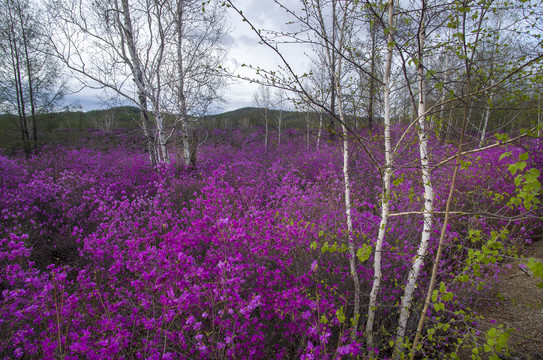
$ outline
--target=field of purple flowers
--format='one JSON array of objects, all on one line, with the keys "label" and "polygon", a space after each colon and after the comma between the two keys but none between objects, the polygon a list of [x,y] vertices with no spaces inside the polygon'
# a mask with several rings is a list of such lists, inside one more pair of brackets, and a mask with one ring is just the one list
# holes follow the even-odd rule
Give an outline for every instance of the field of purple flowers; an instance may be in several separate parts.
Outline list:
[{"label": "field of purple flowers", "polygon": [[[345,244],[346,233],[340,146],[331,142],[307,151],[304,137],[294,134],[279,147],[265,150],[259,140],[209,142],[201,146],[195,170],[174,163],[153,170],[145,153],[121,146],[111,149],[48,147],[28,160],[0,155],[0,358],[91,359],[330,359],[367,356],[363,325],[356,340],[350,337],[353,286]],[[527,139],[521,143],[466,155],[451,210],[455,212],[447,232],[447,245],[439,267],[438,284],[443,283],[454,296],[443,296],[444,309],[431,308],[428,334],[424,338],[423,351],[438,358],[447,354],[478,324],[470,315],[469,307],[486,299],[502,255],[515,255],[541,225],[536,213],[521,204],[507,206],[510,198],[523,189],[507,167],[528,151],[527,165],[519,173],[543,168],[543,149]],[[390,217],[383,254],[383,278],[376,321],[378,348],[373,350],[381,359],[389,356],[404,283],[422,230],[422,192],[416,144],[404,148],[395,166],[391,213],[416,212]],[[351,161],[354,237],[359,248],[376,240],[380,218],[379,199],[381,192],[380,174],[362,150],[355,148]],[[443,218],[442,214],[452,174],[452,162],[432,171],[436,193],[435,218],[429,256],[420,275],[408,332],[412,334],[421,311]],[[372,256],[357,265],[366,313],[373,272]],[[433,141],[432,164],[454,154],[455,147]],[[477,250],[488,249],[480,259]],[[512,155],[500,159],[507,150]]]}]

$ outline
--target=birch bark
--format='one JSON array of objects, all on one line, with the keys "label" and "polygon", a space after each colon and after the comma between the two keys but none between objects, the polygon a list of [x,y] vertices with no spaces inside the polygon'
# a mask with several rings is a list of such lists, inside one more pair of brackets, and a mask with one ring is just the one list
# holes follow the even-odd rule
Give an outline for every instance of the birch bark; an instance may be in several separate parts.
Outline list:
[{"label": "birch bark", "polygon": [[320,143],[322,135],[323,116],[323,115],[322,111],[319,111],[319,125],[317,139],[316,145],[316,149],[318,150],[320,146]]},{"label": "birch bark", "polygon": [[[489,120],[490,120],[490,116],[492,111],[491,108],[495,93],[491,91],[488,102],[487,106],[485,109],[485,113],[483,122],[483,126],[481,132],[479,144],[479,147],[482,147],[485,139]],[[491,80],[490,86],[493,86],[493,82]]]},{"label": "birch bark", "polygon": [[422,181],[424,188],[424,208],[423,213],[424,223],[421,238],[417,252],[408,275],[408,279],[401,302],[400,316],[397,330],[394,355],[395,359],[399,360],[402,350],[403,341],[405,334],[415,288],[426,254],[431,234],[432,224],[434,193],[430,175],[429,157],[428,150],[428,136],[425,129],[426,114],[425,93],[424,51],[426,36],[425,30],[426,24],[426,1],[422,0],[421,15],[418,38],[419,47],[417,75],[419,86],[419,99],[417,113],[420,160],[422,176]]},{"label": "birch bark", "polygon": [[[351,196],[351,189],[349,173],[349,155],[348,134],[346,126],[346,119],[343,106],[343,101],[341,97],[342,89],[340,81],[342,62],[341,57],[337,56],[337,69],[334,73],[337,105],[342,127],[343,143],[343,170],[344,184],[345,208],[349,254],[349,262],[351,275],[354,283],[354,310],[351,335],[352,339],[356,339],[360,314],[360,283],[356,266],[356,254],[353,236],[352,209]],[[346,30],[346,19],[347,5],[344,12],[342,28],[340,33],[339,46],[340,50],[343,46],[344,38]]]},{"label": "birch bark", "polygon": [[182,50],[183,48],[184,30],[183,26],[184,22],[183,20],[184,12],[182,1],[177,2],[175,21],[177,37],[176,41],[177,61],[177,100],[180,113],[181,133],[181,138],[183,153],[183,159],[185,166],[190,166],[190,152],[189,137],[188,120],[187,107],[184,89],[185,87],[184,80],[185,76],[184,69],[184,62]]},{"label": "birch bark", "polygon": [[335,2],[332,2],[332,37],[329,38],[326,24],[320,7],[318,7],[318,19],[320,28],[325,39],[324,46],[329,68],[332,75],[332,97],[331,102],[337,105],[339,118],[341,123],[343,136],[342,145],[345,209],[350,270],[354,285],[354,304],[351,335],[352,339],[356,339],[360,315],[360,282],[356,266],[356,255],[353,232],[351,193],[351,189],[349,173],[349,158],[348,131],[346,125],[346,119],[342,94],[342,58],[339,53],[345,48],[349,30],[352,28],[349,3],[340,6],[342,13],[340,19]]},{"label": "birch bark", "polygon": [[390,195],[392,171],[391,128],[390,103],[390,81],[394,36],[394,0],[389,0],[388,5],[388,26],[387,49],[387,54],[383,79],[384,105],[384,132],[385,154],[385,162],[382,177],[383,187],[381,199],[381,218],[377,240],[375,244],[374,255],[374,278],[370,295],[369,302],[368,315],[366,325],[367,344],[370,352],[374,346],[374,332],[373,328],[377,302],[377,298],[382,279],[381,264],[381,254],[390,212]]},{"label": "birch bark", "polygon": [[[128,0],[121,0],[122,19],[118,19],[119,27],[123,32],[123,43],[127,47],[130,58],[126,59],[132,73],[136,86],[141,114],[142,126],[147,143],[151,163],[155,164],[161,161],[160,156],[157,151],[157,145],[156,136],[152,128],[149,115],[148,102],[148,86],[144,77],[143,66],[139,56],[134,35],[134,31],[130,9]],[[115,0],[116,8],[118,8],[117,2]]]}]

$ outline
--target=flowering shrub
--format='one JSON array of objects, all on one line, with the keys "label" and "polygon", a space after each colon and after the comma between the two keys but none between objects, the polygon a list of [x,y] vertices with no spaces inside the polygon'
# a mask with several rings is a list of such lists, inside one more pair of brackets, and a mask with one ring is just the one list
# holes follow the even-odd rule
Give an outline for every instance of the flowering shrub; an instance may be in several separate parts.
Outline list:
[{"label": "flowering shrub", "polygon": [[[234,147],[223,141],[202,147],[196,170],[174,164],[152,170],[144,154],[119,148],[102,151],[87,149],[49,148],[27,162],[0,156],[0,219],[0,358],[178,359],[195,358],[224,359],[329,359],[365,353],[364,327],[354,341],[349,335],[353,287],[344,244],[346,237],[340,150],[331,143],[320,150],[306,151],[303,137],[293,136],[278,149],[265,151],[258,142],[238,139]],[[507,206],[510,195],[517,192],[513,177],[506,167],[525,151],[510,145],[511,158],[499,159],[504,150],[495,148],[465,158],[473,163],[462,170],[453,210],[458,212],[447,232],[448,247],[440,264],[439,281],[447,286],[434,300],[455,315],[447,315],[435,307],[431,315],[438,322],[463,323],[464,309],[489,287],[488,276],[495,273],[499,255],[523,245],[537,222],[528,218],[509,219],[530,211],[521,206]],[[422,227],[421,215],[391,217],[387,231],[377,321],[381,324],[379,356],[386,357],[398,313],[398,303]],[[357,246],[372,245],[378,231],[379,217],[380,176],[362,152],[353,155],[353,221]],[[420,211],[422,186],[418,172],[413,170],[414,150],[406,149],[398,161],[393,188],[392,212]],[[435,251],[451,174],[450,164],[434,170],[436,224],[433,229],[429,257]],[[357,264],[364,297],[368,295],[373,277],[372,257]],[[422,301],[430,269],[430,260],[422,272],[414,303],[415,315]],[[453,149],[435,144],[435,162],[450,155]],[[455,331],[441,331],[441,337],[453,341],[467,330],[459,326]],[[534,152],[527,168],[541,168],[542,154]],[[437,341],[429,337],[426,344],[438,353],[450,350],[433,346]],[[482,216],[487,211],[501,215],[493,218]]]}]

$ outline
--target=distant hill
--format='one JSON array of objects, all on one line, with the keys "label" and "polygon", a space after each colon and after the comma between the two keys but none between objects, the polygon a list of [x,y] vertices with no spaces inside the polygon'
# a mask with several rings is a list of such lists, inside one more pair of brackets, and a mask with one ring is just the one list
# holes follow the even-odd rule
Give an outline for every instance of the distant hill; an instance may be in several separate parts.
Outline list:
[{"label": "distant hill", "polygon": [[[205,129],[246,129],[264,126],[264,108],[245,107],[240,109],[226,112],[220,114],[207,116],[202,119],[198,127]],[[294,111],[284,111],[282,113],[282,127],[286,129],[289,128],[301,128],[305,127],[305,119],[306,113]],[[276,110],[268,110],[269,126],[272,128],[277,125],[278,119],[280,112]]]},{"label": "distant hill", "polygon": [[[95,136],[97,132],[111,134],[120,129],[128,130],[129,131],[139,129],[139,126],[136,120],[139,119],[139,110],[135,107],[119,107],[105,110],[96,110],[87,112],[73,111],[56,112],[37,115],[38,139],[39,143],[60,143],[70,145],[77,145],[81,139]],[[23,148],[21,138],[21,130],[18,117],[10,114],[0,115],[0,148],[6,149],[9,152],[18,151]],[[30,115],[28,120],[30,123]]]},{"label": "distant hill", "polygon": [[[69,111],[41,114],[37,116],[38,130],[38,138],[40,143],[57,143],[77,145],[83,139],[88,138],[91,134],[94,139],[97,132],[110,135],[128,132],[139,131],[139,109],[131,106],[125,106],[102,110],[95,110],[87,112]],[[234,129],[245,130],[257,127],[264,127],[263,113],[264,109],[249,107],[243,108],[214,115],[208,115],[199,120],[196,126],[201,130],[224,129]],[[0,115],[0,147],[9,151],[17,151],[22,149],[21,132],[18,117],[8,114]],[[300,129],[305,127],[307,113],[292,111],[282,111],[282,129],[296,128]],[[280,112],[276,110],[268,110],[268,115],[270,130],[274,130],[277,126]],[[165,116],[166,123],[173,121],[173,116]]]}]

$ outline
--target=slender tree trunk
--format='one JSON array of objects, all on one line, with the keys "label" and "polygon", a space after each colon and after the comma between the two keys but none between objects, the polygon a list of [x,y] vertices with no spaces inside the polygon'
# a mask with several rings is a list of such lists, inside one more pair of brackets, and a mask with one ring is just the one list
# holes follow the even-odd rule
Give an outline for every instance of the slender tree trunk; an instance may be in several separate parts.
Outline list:
[{"label": "slender tree trunk", "polygon": [[184,35],[183,22],[184,10],[182,1],[177,1],[176,22],[175,22],[177,37],[177,74],[178,78],[177,81],[178,87],[177,91],[178,99],[177,99],[181,114],[181,137],[183,152],[183,157],[185,166],[190,166],[191,160],[191,156],[190,141],[187,108],[186,99],[184,91],[185,85],[184,81],[185,79],[182,48]]},{"label": "slender tree trunk", "polygon": [[[425,321],[427,312],[430,305],[433,291],[435,286],[439,264],[444,245],[444,241],[450,216],[450,210],[456,183],[456,179],[459,171],[466,128],[471,112],[470,102],[471,98],[471,77],[473,60],[478,41],[481,34],[481,26],[486,13],[481,11],[478,22],[478,28],[473,31],[476,35],[474,43],[469,46],[472,52],[471,57],[468,57],[468,46],[464,41],[463,48],[465,52],[464,60],[466,72],[466,95],[464,103],[464,110],[460,133],[460,137],[456,156],[454,169],[450,185],[449,192],[445,208],[445,213],[433,266],[430,279],[430,283],[427,291],[425,300],[417,328],[415,338],[412,344],[409,356],[410,360],[414,359]],[[466,13],[463,13],[465,25]]]},{"label": "slender tree trunk", "polygon": [[[157,128],[156,138],[158,143],[157,146],[157,151],[160,155],[159,162],[169,164],[170,160],[167,144],[168,139],[166,135],[164,124],[164,118],[161,109],[161,94],[162,90],[161,75],[160,69],[163,60],[166,43],[166,37],[162,23],[162,19],[160,15],[156,17],[157,25],[157,32],[159,40],[158,53],[154,60],[156,63],[156,86],[152,94],[153,104],[155,116],[156,130]],[[154,5],[158,8],[161,6],[159,2]],[[151,89],[151,85],[147,88]]]},{"label": "slender tree trunk", "polygon": [[425,78],[423,62],[423,55],[425,43],[426,1],[422,0],[421,19],[418,38],[419,42],[419,62],[417,72],[419,87],[419,101],[417,113],[419,127],[418,131],[420,159],[422,176],[422,181],[424,188],[424,209],[423,213],[424,223],[421,238],[418,249],[408,276],[408,281],[405,287],[404,294],[401,300],[401,306],[400,315],[396,337],[395,352],[395,359],[399,360],[402,351],[403,341],[405,334],[415,288],[426,254],[431,234],[432,224],[434,193],[431,181],[428,148],[428,137],[425,127],[426,116],[425,95]]},{"label": "slender tree trunk", "polygon": [[[451,125],[447,122],[445,122],[444,116],[445,104],[446,92],[443,88],[440,100],[441,103],[440,108],[440,128],[438,129],[438,133],[441,140],[444,140],[448,131],[448,127]],[[445,74],[443,82],[445,85],[448,81],[449,72],[448,70],[449,60],[449,56],[447,52],[445,55]],[[450,121],[450,116],[449,119]]]},{"label": "slender tree trunk", "polygon": [[20,90],[21,85],[19,76],[20,72],[18,69],[18,63],[17,58],[16,45],[12,42],[12,38],[9,39],[11,54],[11,59],[14,77],[15,90],[17,103],[17,108],[19,120],[21,131],[21,140],[26,143],[27,139],[27,135],[24,112],[24,105],[21,104],[25,100],[21,98],[22,94]]},{"label": "slender tree trunk", "polygon": [[448,119],[446,123],[447,125],[445,139],[447,141],[450,139],[453,128],[452,119],[453,114],[453,110],[452,107],[449,111]]},{"label": "slender tree trunk", "polygon": [[335,33],[336,25],[338,28],[339,36],[337,44],[337,48],[331,48],[327,45],[328,55],[333,60],[329,62],[335,65],[332,69],[333,79],[333,85],[337,102],[339,117],[341,122],[343,139],[343,146],[342,150],[343,156],[343,171],[344,185],[345,209],[350,270],[354,285],[354,304],[351,337],[354,340],[357,336],[360,313],[360,282],[356,266],[356,255],[353,232],[351,193],[351,188],[349,174],[349,157],[348,134],[346,124],[346,118],[343,107],[343,101],[341,97],[341,92],[342,59],[336,55],[336,51],[343,48],[348,26],[347,20],[348,5],[345,5],[342,17],[342,23],[340,29],[338,22],[336,11],[334,5],[332,11],[334,24],[333,28]]},{"label": "slender tree trunk", "polygon": [[452,201],[458,172],[460,165],[464,136],[468,118],[468,109],[470,101],[471,93],[470,69],[468,67],[467,88],[467,96],[465,102],[464,113],[460,136],[460,140],[457,149],[457,154],[453,174],[450,185],[448,197],[446,204],[445,215],[440,235],[438,248],[435,257],[430,282],[424,305],[418,325],[415,338],[412,345],[409,359],[413,360],[415,356],[428,309],[431,303],[431,298],[433,290],[435,286],[436,278],[440,259],[443,247],[444,240],[450,216],[450,208]]},{"label": "slender tree trunk", "polygon": [[199,139],[197,130],[195,128],[191,137],[192,141],[191,144],[190,155],[190,159],[189,166],[193,169],[196,165],[196,159],[199,142],[198,144]]},{"label": "slender tree trunk", "polygon": [[541,95],[542,94],[538,93],[538,116],[537,114],[538,122],[538,145],[540,145],[542,140],[541,137],[542,137],[543,127],[543,117],[540,100]]},{"label": "slender tree trunk", "polygon": [[316,147],[317,149],[318,150],[320,146],[320,143],[322,135],[323,116],[322,111],[321,110],[319,113],[319,126],[318,130]]},{"label": "slender tree trunk", "polygon": [[21,57],[17,42],[18,38],[15,32],[16,22],[13,16],[11,2],[8,6],[10,25],[8,39],[10,46],[11,59],[14,72],[15,92],[16,90],[17,107],[21,129],[21,133],[25,154],[25,158],[28,159],[30,155],[30,146],[29,142],[30,140],[28,128],[28,122],[26,114],[26,110],[25,97],[23,91],[23,77],[21,73]]},{"label": "slender tree trunk", "polygon": [[[392,168],[391,134],[390,131],[391,124],[390,109],[390,80],[392,57],[393,47],[394,9],[394,0],[389,0],[388,5],[388,24],[387,55],[383,80],[384,98],[384,131],[385,153],[385,164],[383,174],[383,188],[381,200],[381,218],[377,240],[375,244],[374,255],[374,278],[369,300],[368,316],[366,326],[367,344],[369,348],[374,348],[374,332],[373,328],[377,302],[377,298],[381,282],[382,275],[381,268],[381,257],[383,242],[385,237],[390,209],[389,205],[391,184]],[[373,349],[369,349],[370,353]]]},{"label": "slender tree trunk", "polygon": [[151,120],[149,116],[147,86],[144,77],[141,62],[138,55],[130,11],[128,0],[121,0],[122,19],[118,19],[120,29],[124,32],[124,37],[130,56],[129,64],[135,82],[138,95],[141,116],[142,126],[147,142],[147,146],[149,153],[151,164],[156,165],[160,161],[157,150],[157,141],[155,132],[151,124]]},{"label": "slender tree trunk", "polygon": [[151,123],[149,116],[149,112],[147,106],[147,100],[144,94],[138,93],[139,104],[140,108],[140,115],[141,123],[145,139],[146,139],[146,144],[147,150],[149,154],[151,164],[157,164],[157,158],[155,153],[154,138],[152,134]]},{"label": "slender tree trunk", "polygon": [[372,45],[371,49],[370,70],[370,75],[369,93],[368,116],[368,126],[371,131],[373,127],[374,117],[374,105],[376,92],[375,89],[375,79],[376,73],[375,68],[376,64],[375,57],[377,56],[376,41],[376,31],[374,26],[372,23],[370,30],[371,39]]},{"label": "slender tree trunk", "polygon": [[310,146],[310,116],[308,115],[306,115],[306,150],[309,150]]},{"label": "slender tree trunk", "polygon": [[29,98],[31,110],[32,128],[32,137],[35,150],[37,147],[37,123],[36,118],[35,103],[33,83],[32,65],[30,61],[29,51],[28,46],[28,40],[24,24],[24,20],[22,16],[22,11],[20,3],[17,3],[17,11],[19,16],[19,20],[21,24],[21,31],[23,45],[24,49],[26,66],[28,81]]},{"label": "slender tree trunk", "polygon": [[281,138],[282,122],[283,112],[282,107],[279,111],[278,120],[278,137],[277,148],[279,148],[281,143]]},{"label": "slender tree trunk", "polygon": [[[329,118],[329,139],[332,140],[334,139],[336,133],[335,124],[334,120],[336,112],[336,103],[337,97],[341,95],[336,93],[337,91],[335,82],[337,81],[335,72],[337,60],[336,52],[333,50],[329,57],[330,66],[329,69],[331,70],[330,77],[330,106],[331,114]],[[333,47],[337,47],[336,39],[337,35],[336,29],[337,27],[335,15],[336,13],[336,2],[332,0],[332,11],[333,17],[331,40]]]},{"label": "slender tree trunk", "polygon": [[155,119],[157,126],[157,132],[156,137],[158,141],[157,151],[159,152],[159,162],[169,163],[169,155],[166,142],[166,138],[164,130],[164,121],[163,116],[158,110],[155,115]]},{"label": "slender tree trunk", "polygon": [[[345,195],[345,210],[348,235],[349,261],[350,269],[354,284],[354,303],[353,326],[351,334],[352,339],[356,339],[360,314],[360,282],[356,266],[356,254],[353,236],[352,210],[351,195],[351,190],[349,174],[349,158],[348,133],[345,124],[345,118],[342,103],[340,99],[338,99],[338,110],[340,118],[342,122],[343,144],[343,171]],[[337,84],[337,93],[340,93],[341,88]]]},{"label": "slender tree trunk", "polygon": [[265,117],[265,138],[264,142],[265,148],[266,150],[268,146],[268,141],[269,123],[268,114],[268,110],[266,107],[264,115]]},{"label": "slender tree trunk", "polygon": [[[484,142],[487,130],[488,124],[491,114],[492,102],[494,97],[494,93],[492,92],[489,97],[489,102],[486,108],[485,107],[485,112],[483,122],[483,126],[481,132],[479,144],[479,147],[482,147]],[[494,84],[491,82],[490,87]]]},{"label": "slender tree trunk", "polygon": [[190,160],[190,152],[189,135],[188,122],[186,118],[183,118],[181,122],[181,136],[183,151],[183,157],[185,166],[189,166]]}]

